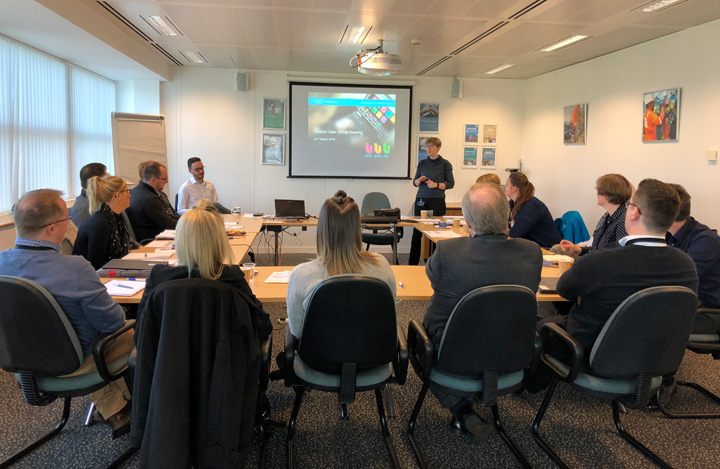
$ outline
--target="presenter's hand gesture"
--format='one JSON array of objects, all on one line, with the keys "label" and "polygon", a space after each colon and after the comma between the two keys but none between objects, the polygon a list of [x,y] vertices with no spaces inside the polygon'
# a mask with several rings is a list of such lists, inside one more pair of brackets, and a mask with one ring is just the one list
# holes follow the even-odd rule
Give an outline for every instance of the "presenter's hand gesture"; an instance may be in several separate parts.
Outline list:
[{"label": "presenter's hand gesture", "polygon": [[427,186],[432,189],[437,188],[439,184],[429,179],[427,179]]},{"label": "presenter's hand gesture", "polygon": [[421,177],[415,180],[415,185],[418,187],[424,182],[429,179],[425,176],[421,176]]}]

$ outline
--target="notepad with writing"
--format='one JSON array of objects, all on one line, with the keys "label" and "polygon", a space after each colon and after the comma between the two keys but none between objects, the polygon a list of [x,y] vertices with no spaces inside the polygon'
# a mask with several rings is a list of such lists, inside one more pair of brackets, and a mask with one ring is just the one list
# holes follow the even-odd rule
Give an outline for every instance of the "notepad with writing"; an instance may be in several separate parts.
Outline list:
[{"label": "notepad with writing", "polygon": [[274,272],[266,279],[264,283],[288,283],[291,271],[287,270],[289,271]]},{"label": "notepad with writing", "polygon": [[145,280],[139,280],[133,281],[129,280],[112,280],[104,284],[110,296],[129,297],[134,295],[145,288]]}]

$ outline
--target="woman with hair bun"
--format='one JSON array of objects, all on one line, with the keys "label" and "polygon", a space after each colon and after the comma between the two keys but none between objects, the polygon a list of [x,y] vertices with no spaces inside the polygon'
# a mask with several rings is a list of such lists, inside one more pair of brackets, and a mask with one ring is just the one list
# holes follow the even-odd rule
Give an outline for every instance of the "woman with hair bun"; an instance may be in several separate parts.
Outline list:
[{"label": "woman with hair bun", "polygon": [[86,187],[90,215],[79,228],[73,249],[72,255],[81,255],[91,263],[95,269],[99,269],[111,259],[123,257],[130,251],[130,238],[126,227],[120,214],[130,205],[130,190],[122,178],[111,175],[106,175],[102,177],[96,176],[89,179]]},{"label": "woman with hair bun", "polygon": [[535,188],[529,181],[526,175],[520,172],[514,172],[508,177],[505,187],[505,194],[510,199],[509,236],[513,238],[524,238],[535,242],[542,247],[547,248],[559,243],[563,238],[555,226],[551,215],[546,205],[534,196]]}]

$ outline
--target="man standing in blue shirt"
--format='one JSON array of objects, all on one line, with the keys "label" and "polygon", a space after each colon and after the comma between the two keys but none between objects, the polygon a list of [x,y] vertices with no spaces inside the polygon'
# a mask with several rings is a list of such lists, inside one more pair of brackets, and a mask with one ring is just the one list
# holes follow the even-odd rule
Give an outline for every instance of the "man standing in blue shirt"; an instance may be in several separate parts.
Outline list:
[{"label": "man standing in blue shirt", "polygon": [[[61,306],[76,333],[85,357],[81,367],[70,375],[83,374],[95,368],[92,352],[92,345],[100,335],[113,332],[121,328],[125,322],[124,311],[110,296],[90,263],[80,256],[61,255],[59,251],[70,219],[67,206],[60,196],[62,192],[49,189],[41,189],[26,193],[13,208],[13,216],[17,236],[14,248],[0,252],[0,274],[25,278],[36,282],[49,291]],[[124,380],[120,379],[89,395],[103,419],[112,427],[114,438],[128,431],[131,418],[130,394]],[[106,351],[106,360],[111,361],[133,349],[132,332],[128,332],[117,339]]]},{"label": "man standing in blue shirt", "polygon": [[[691,210],[691,197],[682,185],[671,184],[678,194],[680,202],[680,208],[678,216],[666,235],[666,239],[669,245],[677,248],[688,254],[695,263],[699,280],[698,296],[701,307],[720,309],[720,237],[715,230],[699,222],[690,216]],[[695,333],[717,333],[720,329],[720,315],[698,314],[693,331]]]}]

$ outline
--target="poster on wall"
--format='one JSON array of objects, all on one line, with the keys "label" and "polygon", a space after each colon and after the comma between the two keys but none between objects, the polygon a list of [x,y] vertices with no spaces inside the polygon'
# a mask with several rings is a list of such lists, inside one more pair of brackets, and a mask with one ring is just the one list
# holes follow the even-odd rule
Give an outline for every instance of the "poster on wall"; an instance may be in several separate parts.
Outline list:
[{"label": "poster on wall", "polygon": [[265,98],[263,101],[263,129],[276,129],[281,130],[285,129],[285,100],[280,98]]},{"label": "poster on wall", "polygon": [[671,89],[646,93],[643,94],[643,126],[642,141],[646,143],[649,142],[678,142],[679,117],[680,95],[680,87]]},{"label": "poster on wall", "polygon": [[435,133],[439,132],[439,103],[420,103],[419,122],[419,132]]},{"label": "poster on wall", "polygon": [[482,169],[496,169],[496,147],[482,147],[482,158],[481,162],[482,166]]},{"label": "poster on wall", "polygon": [[483,138],[483,144],[497,144],[497,125],[484,125]]},{"label": "poster on wall", "polygon": [[477,147],[464,147],[463,156],[463,163],[462,168],[466,168],[473,169],[477,168],[478,151]]},{"label": "poster on wall", "polygon": [[285,161],[284,155],[285,149],[285,134],[262,134],[262,165],[284,165]]},{"label": "poster on wall", "polygon": [[417,164],[418,164],[423,160],[428,158],[426,143],[426,141],[428,137],[419,137],[418,139],[417,154]]},{"label": "poster on wall", "polygon": [[580,144],[586,144],[587,113],[587,104],[588,103],[564,106],[563,117],[563,141],[565,145]]},{"label": "poster on wall", "polygon": [[465,124],[464,129],[464,140],[465,144],[479,144],[479,125],[475,124]]}]

